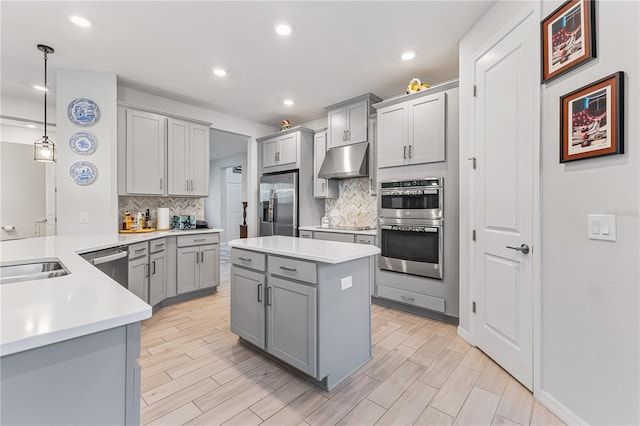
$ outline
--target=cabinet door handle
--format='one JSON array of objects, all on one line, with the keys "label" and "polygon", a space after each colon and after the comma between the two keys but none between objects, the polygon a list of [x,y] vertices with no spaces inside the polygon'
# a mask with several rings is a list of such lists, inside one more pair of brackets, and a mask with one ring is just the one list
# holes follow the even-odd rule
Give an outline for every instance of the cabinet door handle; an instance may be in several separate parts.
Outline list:
[{"label": "cabinet door handle", "polygon": [[402,295],[401,298],[404,300],[412,302],[415,302],[415,298],[414,297],[410,297]]},{"label": "cabinet door handle", "polygon": [[199,252],[196,252],[196,254],[195,259],[197,264],[200,263],[199,260]]},{"label": "cabinet door handle", "polygon": [[141,249],[137,249],[133,252],[135,253],[138,253],[143,252],[147,249],[143,248]]},{"label": "cabinet door handle", "polygon": [[408,158],[406,156],[406,148],[408,147],[404,146],[403,149],[403,155],[404,159]]},{"label": "cabinet door handle", "polygon": [[326,192],[325,191],[325,182],[322,182],[322,193]]},{"label": "cabinet door handle", "polygon": [[252,259],[248,258],[239,257],[238,259],[242,261],[248,262],[252,262]]},{"label": "cabinet door handle", "polygon": [[200,239],[195,239],[192,241],[197,242],[201,242],[205,241],[205,238],[198,238]]},{"label": "cabinet door handle", "polygon": [[373,180],[371,177],[370,182],[370,190],[374,191],[372,190],[374,190]]},{"label": "cabinet door handle", "polygon": [[185,190],[188,191],[189,191],[189,181],[188,179],[184,182],[186,182],[186,186]]},{"label": "cabinet door handle", "polygon": [[193,181],[193,180],[190,181],[191,187],[191,191],[193,191],[193,186],[194,188]]},{"label": "cabinet door handle", "polygon": [[161,244],[156,244],[155,247],[157,249],[162,247],[166,244],[163,243]]},{"label": "cabinet door handle", "polygon": [[413,158],[412,157],[412,145],[409,145],[409,149],[408,154],[409,159]]},{"label": "cabinet door handle", "polygon": [[347,137],[347,141],[349,141],[351,137],[350,136],[350,130],[346,130]]},{"label": "cabinet door handle", "polygon": [[149,277],[149,264],[145,263],[147,264],[143,264],[145,265],[145,277]]},{"label": "cabinet door handle", "polygon": [[257,287],[258,289],[258,302],[262,302],[262,283],[259,283]]},{"label": "cabinet door handle", "polygon": [[280,269],[287,271],[293,272],[297,272],[297,269],[295,268],[290,268],[282,266],[280,266]]},{"label": "cabinet door handle", "polygon": [[266,301],[267,306],[270,306],[272,303],[271,296],[271,292],[272,288],[271,287],[267,287],[267,292]]},{"label": "cabinet door handle", "polygon": [[155,275],[156,273],[156,262],[154,261],[152,261],[152,274]]},{"label": "cabinet door handle", "polygon": [[200,253],[201,263],[204,263],[204,253],[202,250]]}]

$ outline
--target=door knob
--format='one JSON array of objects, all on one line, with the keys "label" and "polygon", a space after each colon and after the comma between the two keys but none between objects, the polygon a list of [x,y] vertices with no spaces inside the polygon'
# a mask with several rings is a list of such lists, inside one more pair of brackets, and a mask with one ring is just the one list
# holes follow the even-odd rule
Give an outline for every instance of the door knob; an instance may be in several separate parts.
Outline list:
[{"label": "door knob", "polygon": [[530,249],[528,245],[526,244],[521,244],[521,246],[519,247],[506,246],[506,248],[507,248],[521,252],[523,254],[528,254],[530,251]]}]

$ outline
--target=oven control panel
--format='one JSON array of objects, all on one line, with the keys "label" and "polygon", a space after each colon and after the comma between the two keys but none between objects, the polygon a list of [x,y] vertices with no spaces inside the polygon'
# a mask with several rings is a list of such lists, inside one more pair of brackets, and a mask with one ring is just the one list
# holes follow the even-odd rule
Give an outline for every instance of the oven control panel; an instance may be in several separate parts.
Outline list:
[{"label": "oven control panel", "polygon": [[394,188],[403,189],[402,193],[406,193],[416,187],[423,187],[434,188],[442,187],[443,183],[443,178],[441,177],[438,178],[434,177],[432,178],[426,178],[417,180],[395,181],[387,182],[383,182],[379,185],[383,189],[389,189]]}]

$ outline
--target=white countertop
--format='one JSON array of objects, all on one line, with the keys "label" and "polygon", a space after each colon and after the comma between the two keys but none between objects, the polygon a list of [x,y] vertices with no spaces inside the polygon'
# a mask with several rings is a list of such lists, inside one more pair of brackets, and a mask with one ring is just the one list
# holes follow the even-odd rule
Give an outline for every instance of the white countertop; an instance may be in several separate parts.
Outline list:
[{"label": "white countertop", "polygon": [[350,230],[331,228],[323,228],[320,226],[299,226],[298,229],[301,230],[316,231],[338,233],[364,235],[377,236],[377,229],[363,230]]},{"label": "white countertop", "polygon": [[372,245],[358,244],[301,238],[282,236],[271,236],[267,237],[263,237],[232,240],[227,244],[233,248],[239,248],[271,254],[280,255],[307,260],[326,263],[335,264],[375,255],[380,253],[380,249]]},{"label": "white countertop", "polygon": [[58,258],[71,274],[65,276],[0,285],[0,356],[7,355],[143,320],[151,316],[152,311],[150,306],[82,258],[77,254],[100,249],[170,236],[190,235],[196,233],[218,233],[222,229],[204,229],[189,231],[171,231],[136,234],[96,234],[56,236],[0,242],[0,261],[5,264]]}]

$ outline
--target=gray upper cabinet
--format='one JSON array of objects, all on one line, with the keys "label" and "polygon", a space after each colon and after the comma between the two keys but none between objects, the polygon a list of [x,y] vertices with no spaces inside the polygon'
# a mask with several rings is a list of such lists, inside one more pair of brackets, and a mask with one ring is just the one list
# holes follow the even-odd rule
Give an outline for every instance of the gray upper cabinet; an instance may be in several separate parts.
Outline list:
[{"label": "gray upper cabinet", "polygon": [[168,195],[197,196],[207,196],[209,179],[209,129],[205,126],[176,119],[168,118],[168,157],[167,161]]},{"label": "gray upper cabinet", "polygon": [[147,112],[132,110],[127,110],[126,119],[126,193],[135,194],[143,194],[164,195],[166,191],[166,183],[164,179],[165,161],[166,117]]},{"label": "gray upper cabinet", "polygon": [[209,128],[207,123],[201,123],[119,106],[118,114],[118,195],[143,195],[208,196],[209,184]]},{"label": "gray upper cabinet", "polygon": [[326,156],[327,144],[327,130],[316,131],[314,138],[314,198],[337,198],[339,189],[338,186],[339,184],[337,180],[331,179],[318,178],[318,173]]},{"label": "gray upper cabinet", "polygon": [[374,112],[372,108],[372,103],[381,101],[380,98],[372,94],[368,94],[324,108],[328,110],[328,137],[327,146],[329,149],[344,145],[367,142],[369,137],[368,130],[368,119],[370,114]]},{"label": "gray upper cabinet", "polygon": [[445,121],[446,93],[442,92],[428,95],[426,91],[417,96],[411,95],[409,100],[402,102],[385,101],[378,106],[378,134],[377,139],[378,167],[382,168],[406,165],[445,161]]},{"label": "gray upper cabinet", "polygon": [[292,133],[276,137],[262,141],[263,151],[263,157],[262,164],[263,168],[268,168],[272,167],[290,165],[294,168],[296,167],[298,156],[298,133]]}]

